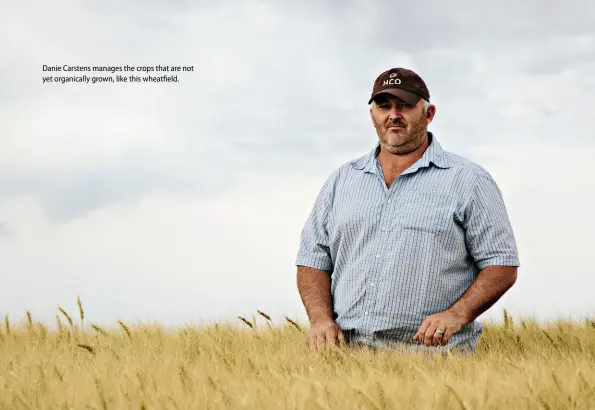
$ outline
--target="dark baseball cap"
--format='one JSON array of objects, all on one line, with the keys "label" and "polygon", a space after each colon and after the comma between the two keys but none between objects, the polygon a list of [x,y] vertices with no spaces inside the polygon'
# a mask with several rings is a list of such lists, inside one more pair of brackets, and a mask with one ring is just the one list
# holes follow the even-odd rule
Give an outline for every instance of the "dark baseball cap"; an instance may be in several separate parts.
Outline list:
[{"label": "dark baseball cap", "polygon": [[392,68],[380,74],[375,81],[370,99],[368,103],[369,105],[377,95],[383,93],[388,93],[397,97],[410,104],[414,105],[422,98],[429,102],[430,98],[429,91],[423,79],[416,73],[409,69],[399,67]]}]

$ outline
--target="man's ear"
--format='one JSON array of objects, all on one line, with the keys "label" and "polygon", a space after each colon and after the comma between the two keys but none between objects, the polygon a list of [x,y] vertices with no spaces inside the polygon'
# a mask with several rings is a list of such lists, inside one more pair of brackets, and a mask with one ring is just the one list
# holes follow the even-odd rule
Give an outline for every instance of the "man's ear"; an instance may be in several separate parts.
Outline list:
[{"label": "man's ear", "polygon": [[430,105],[428,108],[426,115],[428,125],[431,121],[432,121],[436,113],[436,108],[434,105]]}]

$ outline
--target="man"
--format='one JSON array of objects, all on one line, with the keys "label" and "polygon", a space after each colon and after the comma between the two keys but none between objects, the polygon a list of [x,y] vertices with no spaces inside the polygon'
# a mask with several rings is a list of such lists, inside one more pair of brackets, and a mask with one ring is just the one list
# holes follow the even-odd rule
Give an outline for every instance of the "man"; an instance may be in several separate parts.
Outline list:
[{"label": "man", "polygon": [[413,350],[439,351],[460,349],[474,354],[483,327],[476,318],[495,303],[516,281],[519,261],[515,239],[500,190],[488,172],[475,163],[442,149],[434,134],[426,129],[437,113],[426,84],[418,74],[406,68],[393,68],[379,75],[374,84],[370,101],[370,113],[379,141],[371,152],[337,168],[323,185],[303,229],[296,263],[298,289],[311,324],[307,339],[312,348],[322,348],[329,344],[360,343],[374,347],[398,347]]}]

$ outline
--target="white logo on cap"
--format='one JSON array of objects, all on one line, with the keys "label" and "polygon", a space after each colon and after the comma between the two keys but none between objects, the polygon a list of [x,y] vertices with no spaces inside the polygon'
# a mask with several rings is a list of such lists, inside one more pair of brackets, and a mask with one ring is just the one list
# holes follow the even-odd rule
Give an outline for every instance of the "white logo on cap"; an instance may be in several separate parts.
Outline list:
[{"label": "white logo on cap", "polygon": [[[390,85],[397,85],[401,84],[401,80],[397,78],[391,78],[388,80],[384,80],[383,85],[383,86]],[[393,77],[392,73],[391,76],[392,77]]]},{"label": "white logo on cap", "polygon": [[391,73],[389,77],[389,78],[393,78],[397,76],[397,74],[395,73]]}]

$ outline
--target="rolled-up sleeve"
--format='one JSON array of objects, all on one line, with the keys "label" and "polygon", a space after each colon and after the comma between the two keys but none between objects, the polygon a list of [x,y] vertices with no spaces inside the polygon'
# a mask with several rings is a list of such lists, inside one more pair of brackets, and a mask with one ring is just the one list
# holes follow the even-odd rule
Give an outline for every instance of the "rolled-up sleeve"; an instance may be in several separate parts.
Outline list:
[{"label": "rolled-up sleeve", "polygon": [[487,173],[477,174],[464,210],[464,226],[466,237],[466,245],[477,266],[481,270],[488,266],[520,266],[516,241],[501,192],[493,178]]},{"label": "rolled-up sleeve", "polygon": [[327,226],[332,200],[332,187],[335,174],[332,174],[323,185],[316,198],[313,207],[310,212],[301,233],[300,240],[300,244],[296,261],[296,265],[306,266],[316,268],[327,271],[333,271],[333,264],[330,249],[330,241]]}]

